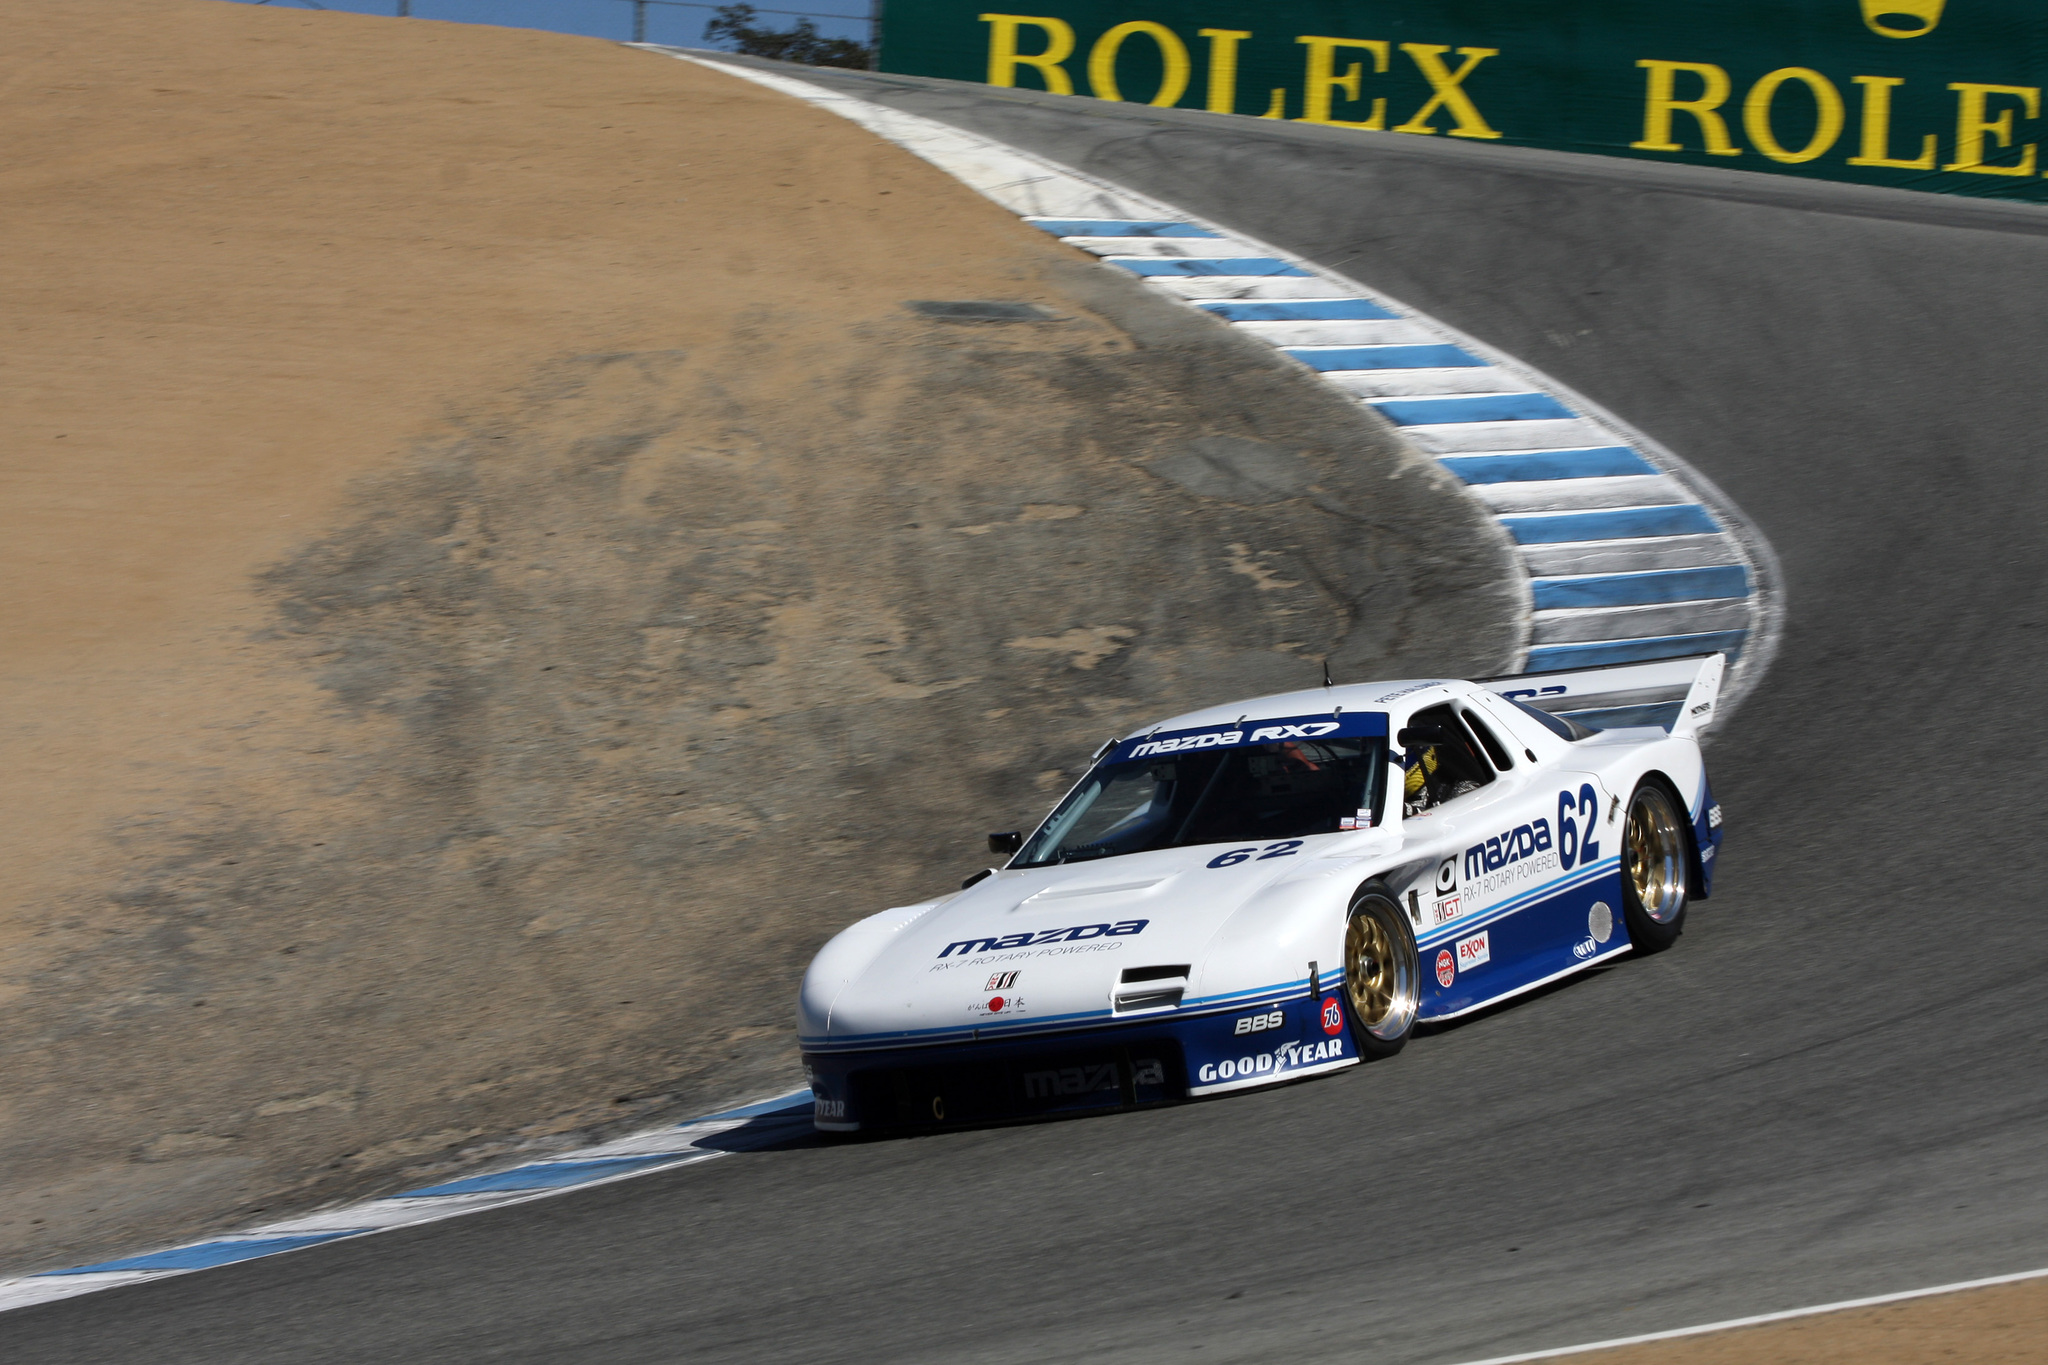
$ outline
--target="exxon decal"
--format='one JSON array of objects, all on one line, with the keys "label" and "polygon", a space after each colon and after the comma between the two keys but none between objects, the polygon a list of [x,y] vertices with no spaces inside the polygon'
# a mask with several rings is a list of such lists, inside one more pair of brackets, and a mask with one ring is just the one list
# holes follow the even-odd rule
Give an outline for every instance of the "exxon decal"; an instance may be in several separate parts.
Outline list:
[{"label": "exxon decal", "polygon": [[1259,719],[1182,731],[1155,732],[1127,739],[1119,744],[1108,760],[1112,763],[1206,750],[1308,741],[1331,737],[1384,736],[1387,732],[1387,715],[1379,712],[1358,712]]}]

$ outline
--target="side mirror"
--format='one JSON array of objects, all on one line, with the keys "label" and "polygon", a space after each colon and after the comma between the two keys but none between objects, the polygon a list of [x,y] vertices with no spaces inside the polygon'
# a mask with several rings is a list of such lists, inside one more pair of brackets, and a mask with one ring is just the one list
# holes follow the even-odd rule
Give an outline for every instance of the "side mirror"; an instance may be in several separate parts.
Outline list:
[{"label": "side mirror", "polygon": [[1021,849],[1023,838],[1022,831],[1010,831],[1006,832],[992,832],[987,837],[987,847],[992,854],[1005,857],[1013,855]]},{"label": "side mirror", "polygon": [[1403,727],[1395,737],[1395,744],[1397,748],[1404,751],[1419,747],[1424,743],[1412,728]]}]

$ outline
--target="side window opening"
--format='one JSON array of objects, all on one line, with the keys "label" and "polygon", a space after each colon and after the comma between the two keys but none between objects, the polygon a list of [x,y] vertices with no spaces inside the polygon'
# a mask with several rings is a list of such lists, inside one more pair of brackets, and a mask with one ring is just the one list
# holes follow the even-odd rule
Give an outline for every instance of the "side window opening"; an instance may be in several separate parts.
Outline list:
[{"label": "side window opening", "polygon": [[1496,769],[1505,772],[1514,766],[1512,758],[1500,740],[1477,712],[1470,708],[1461,708],[1461,715],[1473,731]]},{"label": "side window opening", "polygon": [[1448,702],[1416,713],[1411,717],[1404,732],[1407,743],[1402,759],[1405,772],[1403,815],[1418,815],[1494,781],[1494,769]]}]

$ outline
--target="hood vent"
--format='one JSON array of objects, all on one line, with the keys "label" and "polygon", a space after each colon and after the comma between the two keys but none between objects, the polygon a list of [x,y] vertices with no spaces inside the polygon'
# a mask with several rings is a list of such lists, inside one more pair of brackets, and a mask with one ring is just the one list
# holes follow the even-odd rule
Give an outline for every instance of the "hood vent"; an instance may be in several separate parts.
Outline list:
[{"label": "hood vent", "polygon": [[1143,891],[1158,886],[1169,878],[1153,878],[1148,880],[1073,886],[1057,886],[1040,891],[1026,898],[1025,903]]},{"label": "hood vent", "polygon": [[1118,1014],[1175,1007],[1180,1003],[1186,988],[1190,964],[1174,964],[1124,969],[1113,998],[1113,1011]]}]

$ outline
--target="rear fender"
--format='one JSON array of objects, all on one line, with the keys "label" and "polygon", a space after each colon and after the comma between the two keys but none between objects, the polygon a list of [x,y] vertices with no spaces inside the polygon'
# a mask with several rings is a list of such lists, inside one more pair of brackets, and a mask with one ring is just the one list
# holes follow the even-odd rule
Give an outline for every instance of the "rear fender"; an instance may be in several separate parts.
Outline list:
[{"label": "rear fender", "polygon": [[1686,801],[1675,782],[1662,771],[1653,770],[1645,774],[1642,782],[1654,784],[1662,789],[1680,811],[1692,810],[1686,846],[1688,900],[1707,900],[1711,893],[1711,874],[1714,855],[1709,853],[1703,857],[1702,850],[1718,847],[1718,826],[1711,829],[1712,838],[1709,842],[1709,812],[1714,809],[1703,767],[1698,778],[1700,791],[1696,808]]}]

